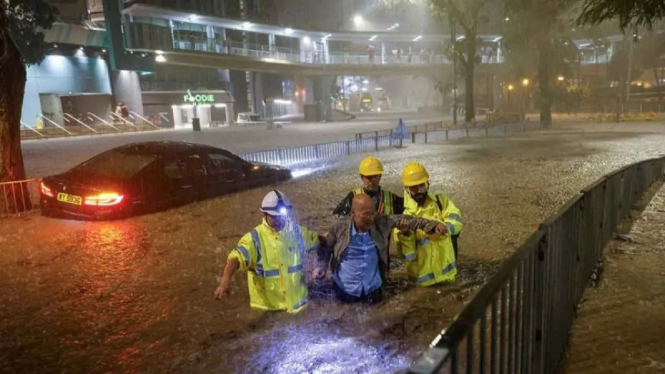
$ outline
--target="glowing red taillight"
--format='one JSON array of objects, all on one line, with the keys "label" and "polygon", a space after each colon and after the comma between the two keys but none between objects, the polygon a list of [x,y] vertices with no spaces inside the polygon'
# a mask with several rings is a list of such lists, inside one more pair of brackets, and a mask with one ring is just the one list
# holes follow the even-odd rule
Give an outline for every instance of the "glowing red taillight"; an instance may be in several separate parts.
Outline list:
[{"label": "glowing red taillight", "polygon": [[40,189],[42,194],[49,197],[54,197],[54,194],[52,190],[43,183],[43,181],[40,181]]},{"label": "glowing red taillight", "polygon": [[85,205],[102,206],[113,206],[119,204],[123,201],[124,197],[123,195],[116,193],[101,193],[101,194],[90,196],[85,196]]}]

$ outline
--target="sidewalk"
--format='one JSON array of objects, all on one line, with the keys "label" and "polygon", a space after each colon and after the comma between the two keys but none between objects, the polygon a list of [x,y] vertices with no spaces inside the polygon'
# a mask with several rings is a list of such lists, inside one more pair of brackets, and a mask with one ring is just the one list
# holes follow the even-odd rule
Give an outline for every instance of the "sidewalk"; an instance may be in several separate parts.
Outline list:
[{"label": "sidewalk", "polygon": [[586,289],[578,317],[573,326],[571,339],[562,374],[593,373],[638,373],[642,374],[665,373],[665,267],[665,185],[655,196],[640,217],[635,221],[628,237],[629,241],[612,240],[605,249],[604,272],[599,288]]}]

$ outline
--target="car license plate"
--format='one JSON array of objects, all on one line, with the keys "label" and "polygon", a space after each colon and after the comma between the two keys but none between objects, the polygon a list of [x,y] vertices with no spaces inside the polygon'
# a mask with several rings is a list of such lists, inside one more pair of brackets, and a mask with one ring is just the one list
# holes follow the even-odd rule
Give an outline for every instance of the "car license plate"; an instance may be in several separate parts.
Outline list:
[{"label": "car license plate", "polygon": [[61,202],[77,205],[82,205],[82,197],[78,196],[71,195],[64,193],[58,193],[57,196],[57,200]]}]

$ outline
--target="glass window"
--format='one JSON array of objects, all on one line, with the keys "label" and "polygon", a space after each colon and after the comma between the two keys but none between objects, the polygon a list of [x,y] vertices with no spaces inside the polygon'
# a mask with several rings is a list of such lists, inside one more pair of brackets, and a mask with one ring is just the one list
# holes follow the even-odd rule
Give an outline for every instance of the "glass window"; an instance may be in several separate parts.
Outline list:
[{"label": "glass window", "polygon": [[209,153],[209,157],[211,165],[211,173],[223,173],[231,171],[240,169],[243,167],[243,163],[241,160],[230,154],[220,153]]},{"label": "glass window", "polygon": [[203,176],[209,174],[199,155],[193,155],[186,158],[172,161],[166,164],[164,168],[165,175],[171,179],[179,179],[188,177]]},{"label": "glass window", "polygon": [[84,174],[90,174],[115,178],[128,178],[134,176],[154,161],[156,157],[153,155],[125,153],[118,151],[109,151],[95,157],[74,168],[73,171]]}]

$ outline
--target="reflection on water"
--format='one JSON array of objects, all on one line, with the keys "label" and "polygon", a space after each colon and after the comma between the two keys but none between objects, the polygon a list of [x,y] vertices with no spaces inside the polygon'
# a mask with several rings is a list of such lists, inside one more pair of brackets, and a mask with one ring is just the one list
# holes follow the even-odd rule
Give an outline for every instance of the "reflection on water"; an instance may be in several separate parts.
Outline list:
[{"label": "reflection on water", "polygon": [[287,374],[308,373],[316,374],[375,373],[393,373],[409,365],[409,360],[403,355],[397,352],[397,341],[381,344],[366,342],[361,337],[343,336],[327,327],[303,325],[280,328],[272,331],[264,337],[259,338],[261,350],[255,352],[249,360],[250,366],[246,368],[245,373]]}]

